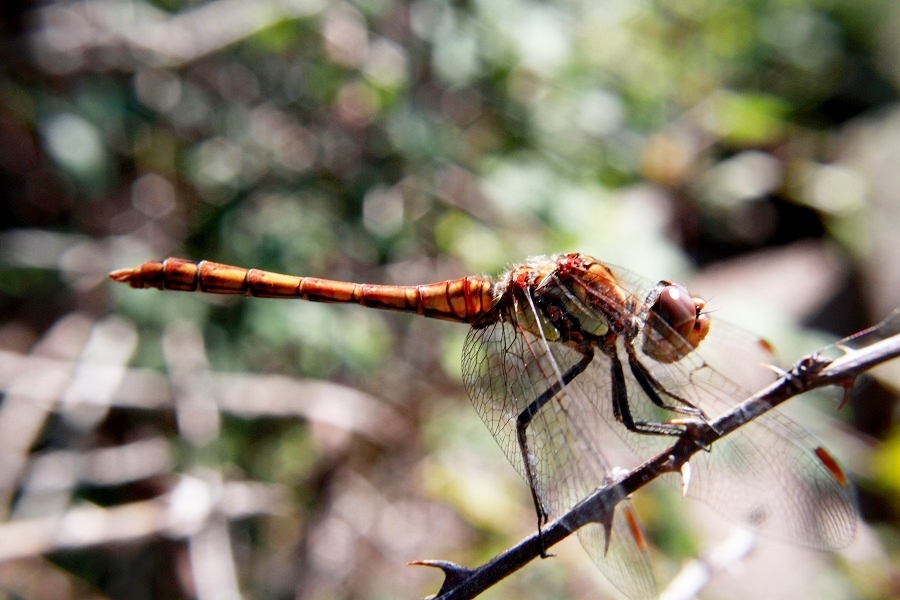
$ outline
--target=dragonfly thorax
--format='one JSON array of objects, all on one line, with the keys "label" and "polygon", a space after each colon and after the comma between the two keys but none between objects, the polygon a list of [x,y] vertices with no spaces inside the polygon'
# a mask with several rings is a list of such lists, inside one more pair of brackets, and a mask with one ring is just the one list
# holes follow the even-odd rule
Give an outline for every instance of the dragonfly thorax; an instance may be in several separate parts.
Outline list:
[{"label": "dragonfly thorax", "polygon": [[[582,259],[580,255],[564,255],[554,258],[535,258],[522,265],[515,267],[503,280],[501,297],[505,299],[507,317],[521,330],[551,342],[559,341],[576,346],[593,343],[609,334],[611,329],[607,311],[600,310],[582,282],[572,276],[568,268]],[[607,272],[599,276],[612,285],[614,280]]]}]

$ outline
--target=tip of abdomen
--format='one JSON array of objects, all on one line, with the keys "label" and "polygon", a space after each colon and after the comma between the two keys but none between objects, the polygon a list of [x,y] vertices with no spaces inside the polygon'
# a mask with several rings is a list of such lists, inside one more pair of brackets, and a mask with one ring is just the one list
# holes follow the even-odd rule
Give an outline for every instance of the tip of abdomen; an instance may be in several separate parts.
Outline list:
[{"label": "tip of abdomen", "polygon": [[113,271],[108,274],[108,277],[113,280],[119,282],[127,283],[133,287],[142,287],[139,269],[131,268],[121,269]]}]

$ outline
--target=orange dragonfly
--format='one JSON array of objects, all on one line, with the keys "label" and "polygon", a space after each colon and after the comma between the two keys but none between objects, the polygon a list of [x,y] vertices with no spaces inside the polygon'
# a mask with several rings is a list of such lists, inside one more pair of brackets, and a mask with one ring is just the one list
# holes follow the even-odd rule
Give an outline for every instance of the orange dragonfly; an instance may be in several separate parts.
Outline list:
[{"label": "orange dragonfly", "polygon": [[[110,278],[136,287],[355,304],[470,324],[462,361],[465,386],[479,415],[530,488],[539,528],[612,480],[612,466],[624,450],[642,460],[668,447],[673,436],[686,435],[689,420],[705,422],[750,396],[744,368],[773,362],[764,345],[741,337],[738,331],[704,311],[705,301],[690,294],[682,285],[667,281],[654,283],[580,253],[530,259],[495,279],[474,276],[424,285],[402,286],[361,284],[279,274],[209,262],[172,258],[112,272]],[[783,415],[772,410],[717,441],[711,449],[693,456],[689,492],[736,522],[767,535],[814,548],[833,549],[848,545],[854,536],[857,518],[853,489],[836,461],[811,434]],[[577,532],[589,555],[615,586],[634,599],[653,598],[656,592],[645,543],[632,508],[624,500],[605,524],[593,523]],[[727,364],[708,362],[713,355],[727,357]]]}]

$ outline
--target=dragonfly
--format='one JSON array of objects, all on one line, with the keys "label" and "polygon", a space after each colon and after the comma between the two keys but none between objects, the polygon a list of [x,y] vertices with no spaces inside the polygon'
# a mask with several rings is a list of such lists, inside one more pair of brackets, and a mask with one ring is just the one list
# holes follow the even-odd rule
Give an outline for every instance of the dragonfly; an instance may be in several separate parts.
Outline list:
[{"label": "dragonfly", "polygon": [[[473,276],[422,285],[364,284],[274,273],[211,262],[170,258],[112,272],[110,278],[134,287],[355,304],[468,324],[470,328],[463,347],[463,382],[475,408],[530,490],[540,531],[549,518],[559,516],[600,487],[611,485],[622,456],[645,459],[667,448],[676,436],[689,435],[689,423],[707,423],[760,388],[756,373],[774,374],[760,365],[774,363],[768,346],[708,313],[704,299],[691,295],[683,285],[665,280],[655,283],[581,253],[530,258],[495,278]],[[851,543],[858,519],[853,489],[837,460],[805,428],[773,409],[724,437],[691,458],[691,479],[687,491],[733,521],[765,535],[819,549],[838,549]],[[583,546],[605,576],[628,597],[639,600],[655,597],[656,587],[645,540],[632,507],[626,498],[607,515],[577,531]]]}]

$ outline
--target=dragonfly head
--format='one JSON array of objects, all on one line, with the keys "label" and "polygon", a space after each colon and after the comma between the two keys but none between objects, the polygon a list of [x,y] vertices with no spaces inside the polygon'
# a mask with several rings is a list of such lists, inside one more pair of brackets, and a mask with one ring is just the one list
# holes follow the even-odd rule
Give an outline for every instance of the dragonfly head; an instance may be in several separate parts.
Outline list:
[{"label": "dragonfly head", "polygon": [[685,287],[680,284],[666,281],[661,281],[648,298],[648,310],[644,335],[643,351],[652,358],[660,362],[669,363],[679,360],[691,352],[708,334],[710,326],[709,315],[703,312],[705,301],[697,297],[692,297]]}]

